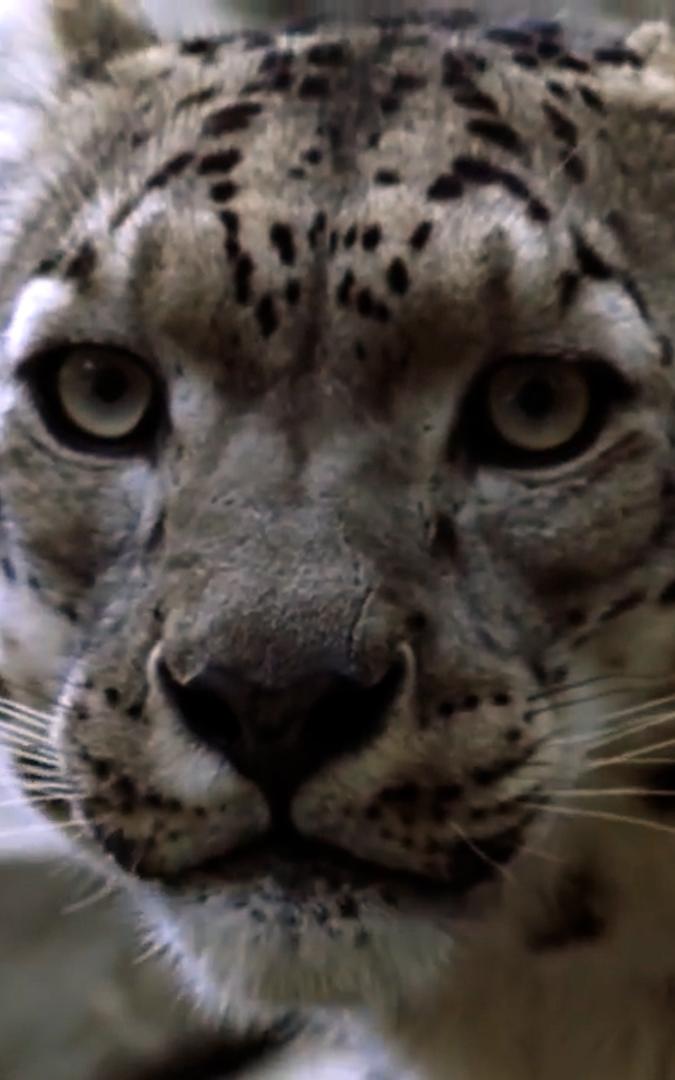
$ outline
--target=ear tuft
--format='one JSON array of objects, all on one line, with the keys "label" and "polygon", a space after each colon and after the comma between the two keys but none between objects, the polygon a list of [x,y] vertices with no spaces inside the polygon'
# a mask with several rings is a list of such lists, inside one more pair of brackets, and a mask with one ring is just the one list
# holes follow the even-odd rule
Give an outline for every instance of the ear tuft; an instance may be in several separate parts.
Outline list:
[{"label": "ear tuft", "polygon": [[65,61],[72,68],[94,74],[116,56],[142,49],[156,43],[156,37],[136,10],[130,10],[130,5],[122,0],[50,0],[49,8],[53,27]]}]

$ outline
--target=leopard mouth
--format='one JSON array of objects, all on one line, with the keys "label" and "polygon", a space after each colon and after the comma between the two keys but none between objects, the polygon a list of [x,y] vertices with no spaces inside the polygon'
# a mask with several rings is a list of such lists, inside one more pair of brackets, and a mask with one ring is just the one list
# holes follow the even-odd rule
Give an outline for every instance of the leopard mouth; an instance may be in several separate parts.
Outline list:
[{"label": "leopard mouth", "polygon": [[512,827],[476,844],[459,841],[448,849],[448,868],[445,872],[428,873],[391,866],[359,857],[337,845],[303,836],[292,828],[274,830],[226,855],[212,857],[191,867],[165,884],[184,890],[189,888],[245,886],[264,878],[270,879],[289,893],[302,893],[313,889],[319,884],[328,890],[338,891],[345,888],[378,892],[387,890],[421,899],[451,901],[460,901],[472,890],[497,878],[501,868],[516,856],[521,846],[523,826]]}]

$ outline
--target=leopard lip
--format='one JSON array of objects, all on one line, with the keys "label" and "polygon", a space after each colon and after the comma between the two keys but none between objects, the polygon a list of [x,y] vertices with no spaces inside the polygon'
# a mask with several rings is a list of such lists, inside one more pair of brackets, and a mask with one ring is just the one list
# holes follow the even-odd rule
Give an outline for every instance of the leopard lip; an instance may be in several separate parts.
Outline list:
[{"label": "leopard lip", "polygon": [[264,876],[274,877],[280,884],[294,889],[320,879],[331,885],[381,889],[391,888],[420,898],[451,900],[460,900],[475,887],[492,880],[499,874],[496,862],[482,857],[475,848],[459,843],[456,850],[462,854],[457,869],[441,876],[387,866],[381,863],[361,858],[336,845],[306,837],[294,831],[285,830],[281,832],[271,832],[224,855],[212,857],[190,867],[167,883],[181,887],[197,884],[245,885]]}]

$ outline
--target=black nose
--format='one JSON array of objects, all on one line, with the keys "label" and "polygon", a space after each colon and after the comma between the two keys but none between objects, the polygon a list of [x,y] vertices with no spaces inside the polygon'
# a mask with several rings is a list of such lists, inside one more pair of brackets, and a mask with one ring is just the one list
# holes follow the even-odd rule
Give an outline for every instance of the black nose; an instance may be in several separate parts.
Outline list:
[{"label": "black nose", "polygon": [[273,805],[286,804],[299,785],[332,759],[355,752],[369,743],[383,728],[387,713],[402,684],[404,671],[402,662],[395,662],[384,677],[374,685],[365,685],[354,679],[330,673],[313,674],[287,688],[274,690],[244,680],[226,669],[211,665],[183,686],[177,681],[164,661],[159,661],[158,672],[164,690],[189,732],[201,743],[218,752],[242,774],[257,784]]}]

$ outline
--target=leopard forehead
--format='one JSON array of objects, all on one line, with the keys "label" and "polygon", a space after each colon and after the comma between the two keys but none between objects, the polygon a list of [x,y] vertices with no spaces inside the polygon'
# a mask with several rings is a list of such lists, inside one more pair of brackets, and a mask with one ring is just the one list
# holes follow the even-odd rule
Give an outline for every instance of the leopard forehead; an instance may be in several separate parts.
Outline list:
[{"label": "leopard forehead", "polygon": [[[50,188],[48,217],[38,183],[22,207],[31,227],[11,263],[29,274],[65,279],[84,300],[117,297],[118,306],[146,297],[142,317],[189,348],[229,354],[233,393],[239,353],[245,353],[247,387],[272,366],[302,369],[320,354],[319,315],[355,370],[374,354],[368,343],[396,335],[402,312],[419,340],[435,333],[441,309],[453,295],[454,335],[471,332],[491,282],[508,276],[518,258],[549,266],[550,290],[541,305],[571,301],[580,272],[598,276],[603,264],[580,250],[572,229],[600,212],[617,228],[597,178],[611,169],[613,149],[603,96],[603,81],[638,77],[643,60],[629,48],[600,49],[589,59],[570,50],[557,23],[529,22],[517,28],[479,28],[470,13],[460,11],[419,20],[378,19],[372,26],[319,28],[309,20],[277,35],[255,31],[155,45],[116,60],[75,87],[54,115],[43,153],[48,175],[50,152],[60,183]],[[377,390],[401,372],[380,350],[374,373]],[[623,200],[622,179],[614,177],[617,205]],[[604,247],[614,255],[616,237],[609,231]],[[37,213],[45,229],[32,228]]]}]

